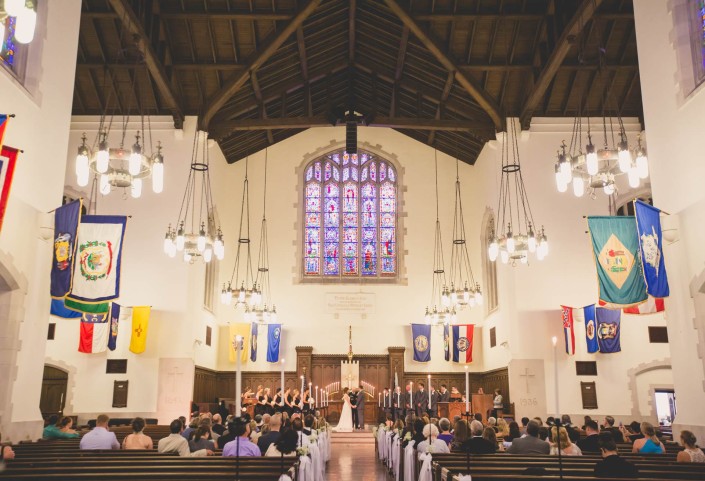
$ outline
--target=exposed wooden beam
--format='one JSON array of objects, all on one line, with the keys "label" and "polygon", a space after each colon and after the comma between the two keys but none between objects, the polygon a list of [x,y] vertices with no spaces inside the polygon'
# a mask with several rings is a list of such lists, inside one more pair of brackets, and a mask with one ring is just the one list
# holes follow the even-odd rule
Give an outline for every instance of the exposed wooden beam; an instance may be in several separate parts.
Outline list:
[{"label": "exposed wooden beam", "polygon": [[528,128],[532,116],[545,94],[567,54],[570,50],[577,36],[602,2],[602,0],[583,0],[576,12],[566,26],[559,39],[554,49],[550,55],[542,71],[529,94],[523,107],[520,119],[523,128]]},{"label": "exposed wooden beam", "polygon": [[[452,87],[454,79],[454,76],[452,72],[449,72],[439,103],[436,110],[435,117],[436,120],[440,120],[441,118],[445,103],[449,97]],[[433,145],[436,130],[431,130],[427,142],[429,145]]]},{"label": "exposed wooden beam", "polygon": [[352,64],[355,58],[356,25],[356,0],[348,0],[349,6],[348,33],[348,40],[349,62]]},{"label": "exposed wooden beam", "polygon": [[[311,117],[274,118],[262,119],[252,119],[232,120],[220,122],[213,126],[210,133],[212,138],[220,139],[235,131],[249,131],[287,129],[302,129],[318,127],[324,127],[333,125],[327,118],[319,116]],[[409,118],[375,117],[368,126],[373,127],[383,127],[401,129],[424,130],[459,131],[472,131],[479,128],[486,129],[486,124],[482,122],[466,120],[442,120]]]},{"label": "exposed wooden beam", "polygon": [[306,111],[308,116],[312,116],[312,101],[307,58],[305,42],[302,26],[299,26],[296,31],[297,45],[299,54],[302,77],[304,81],[304,87],[305,93],[304,98]]},{"label": "exposed wooden beam", "polygon": [[469,77],[459,70],[455,63],[437,44],[424,29],[422,29],[414,19],[398,4],[396,0],[384,0],[387,5],[414,34],[444,67],[450,72],[454,72],[457,81],[483,109],[488,115],[497,129],[501,129],[504,125],[503,118],[500,112],[499,107],[494,100]]},{"label": "exposed wooden beam", "polygon": [[[475,21],[490,21],[494,20],[517,21],[540,21],[545,18],[545,14],[519,14],[489,13],[479,13],[475,14],[469,13],[431,13],[429,14],[416,14],[412,17],[418,21],[442,22]],[[632,12],[624,12],[622,13],[605,13],[596,15],[594,17],[609,20],[629,20],[635,18]]]},{"label": "exposed wooden beam", "polygon": [[391,98],[389,115],[392,117],[396,114],[398,90],[397,86],[397,82],[400,81],[404,65],[409,36],[409,26],[404,25],[402,32],[395,71]]},{"label": "exposed wooden beam", "polygon": [[[236,21],[240,20],[245,21],[281,21],[290,20],[295,15],[284,13],[269,13],[265,12],[259,13],[245,11],[241,12],[210,12],[206,13],[202,12],[163,12],[159,15],[164,19],[171,19],[182,20],[187,18],[194,20],[223,20]],[[113,12],[87,12],[83,11],[81,15],[82,18],[101,19],[109,19],[119,17]]]},{"label": "exposed wooden beam", "polygon": [[226,103],[229,98],[243,86],[250,76],[250,72],[255,72],[270,58],[320,4],[322,0],[309,0],[306,4],[299,12],[283,29],[276,33],[276,35],[256,56],[248,65],[247,71],[235,75],[217,92],[210,98],[199,121],[199,127],[207,132],[210,121],[220,108]]},{"label": "exposed wooden beam", "polygon": [[152,47],[152,45],[137,16],[129,4],[127,0],[108,0],[113,9],[127,30],[132,34],[140,38],[146,65],[165,103],[164,107],[170,111],[174,119],[174,124],[177,129],[183,127],[184,114],[178,101],[170,86],[165,70]]},{"label": "exposed wooden beam", "polygon": [[[268,118],[265,106],[262,99],[262,95],[257,76],[256,72],[252,72],[250,79],[255,97],[259,105],[260,113],[260,118],[265,121]],[[269,145],[272,145],[274,142],[271,130],[267,130],[266,134]]]}]

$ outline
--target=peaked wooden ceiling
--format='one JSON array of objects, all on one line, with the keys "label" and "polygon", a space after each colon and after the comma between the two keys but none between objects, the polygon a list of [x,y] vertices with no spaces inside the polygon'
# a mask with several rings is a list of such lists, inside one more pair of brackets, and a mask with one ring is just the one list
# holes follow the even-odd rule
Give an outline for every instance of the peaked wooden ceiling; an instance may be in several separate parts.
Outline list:
[{"label": "peaked wooden ceiling", "polygon": [[333,125],[348,108],[360,114],[365,124],[387,126],[472,164],[489,138],[502,129],[505,116],[518,116],[526,128],[533,116],[575,116],[578,112],[643,117],[632,0],[131,0],[83,0],[73,107],[73,114],[129,113],[170,114],[178,127],[186,115],[199,115],[199,125],[217,140],[230,163],[313,126]]}]

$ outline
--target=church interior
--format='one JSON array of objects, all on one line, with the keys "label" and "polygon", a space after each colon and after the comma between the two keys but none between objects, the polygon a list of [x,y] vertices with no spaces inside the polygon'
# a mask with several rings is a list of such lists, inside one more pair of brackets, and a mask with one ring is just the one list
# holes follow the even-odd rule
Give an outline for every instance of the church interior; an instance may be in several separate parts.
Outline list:
[{"label": "church interior", "polygon": [[[83,0],[4,0],[0,9],[0,358],[0,442],[20,446],[39,441],[50,417],[71,417],[75,426],[87,426],[103,414],[127,424],[138,416],[165,427],[182,415],[217,410],[222,400],[230,414],[254,413],[262,389],[310,391],[311,409],[333,426],[341,422],[346,390],[359,387],[368,431],[395,415],[394,392],[450,391],[435,417],[549,418],[569,415],[577,427],[587,415],[600,423],[609,415],[621,425],[648,422],[677,441],[684,430],[705,441],[705,195],[700,129],[705,127],[705,3],[697,0]],[[703,479],[705,472],[691,470],[650,476],[654,479]]]}]

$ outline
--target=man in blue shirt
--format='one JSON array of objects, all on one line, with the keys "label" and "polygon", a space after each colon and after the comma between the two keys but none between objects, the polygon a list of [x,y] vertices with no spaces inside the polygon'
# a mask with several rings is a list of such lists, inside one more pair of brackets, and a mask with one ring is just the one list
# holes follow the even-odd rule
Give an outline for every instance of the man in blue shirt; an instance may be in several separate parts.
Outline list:
[{"label": "man in blue shirt", "polygon": [[117,440],[115,434],[109,431],[108,430],[109,416],[102,414],[97,417],[95,428],[83,436],[80,442],[80,449],[85,450],[99,450],[120,449],[120,445]]},{"label": "man in blue shirt", "polygon": [[249,440],[250,428],[249,416],[245,415],[234,419],[232,423],[235,435],[238,437],[224,445],[222,455],[225,457],[261,456],[262,454],[257,444],[254,443]]}]

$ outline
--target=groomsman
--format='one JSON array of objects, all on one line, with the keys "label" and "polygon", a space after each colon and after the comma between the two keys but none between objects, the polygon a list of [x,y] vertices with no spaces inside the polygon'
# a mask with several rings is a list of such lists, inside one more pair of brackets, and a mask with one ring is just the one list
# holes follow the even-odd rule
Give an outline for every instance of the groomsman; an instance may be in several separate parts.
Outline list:
[{"label": "groomsman", "polygon": [[440,393],[439,402],[449,402],[450,400],[450,393],[447,389],[446,385],[442,384],[440,389]]},{"label": "groomsman", "polygon": [[406,385],[406,392],[404,396],[404,414],[405,416],[411,413],[415,412],[414,399],[414,395],[412,390],[411,385]]},{"label": "groomsman", "polygon": [[414,399],[415,409],[417,417],[421,417],[426,414],[429,406],[429,402],[428,393],[424,389],[424,383],[418,383],[419,389],[415,394]]},{"label": "groomsman", "polygon": [[404,409],[406,397],[406,394],[403,394],[400,386],[397,386],[392,396],[392,401],[394,420],[403,419],[404,415]]},{"label": "groomsman", "polygon": [[438,417],[438,403],[440,399],[440,394],[434,389],[436,388],[430,385],[431,395],[431,402],[429,408],[431,417]]},{"label": "groomsman", "polygon": [[352,410],[353,427],[357,428],[358,422],[358,414],[357,407],[358,395],[357,388],[354,388],[349,391],[350,402]]},{"label": "groomsman", "polygon": [[357,396],[355,409],[357,412],[357,420],[356,429],[365,430],[364,417],[364,411],[365,393],[362,386],[360,386],[357,391]]},{"label": "groomsman", "polygon": [[392,408],[392,394],[390,388],[384,388],[383,392],[382,401],[382,408],[385,415],[385,421],[387,416],[388,415],[393,415]]}]

